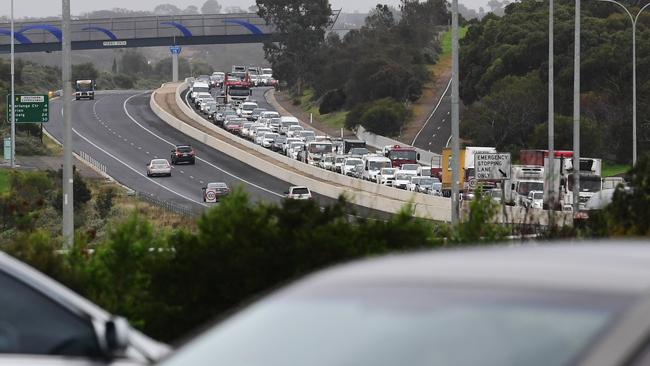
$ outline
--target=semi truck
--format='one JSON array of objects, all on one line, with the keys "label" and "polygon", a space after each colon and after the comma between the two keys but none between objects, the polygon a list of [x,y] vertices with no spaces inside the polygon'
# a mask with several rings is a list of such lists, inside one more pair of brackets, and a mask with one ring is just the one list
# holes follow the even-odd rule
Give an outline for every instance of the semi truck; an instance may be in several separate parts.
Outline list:
[{"label": "semi truck", "polygon": [[524,206],[527,199],[531,191],[543,191],[544,181],[544,166],[528,165],[511,165],[511,175],[510,179],[503,182],[504,186],[504,200],[505,204],[513,206]]},{"label": "semi truck", "polygon": [[385,156],[390,159],[392,166],[396,168],[401,168],[405,164],[417,164],[420,157],[420,155],[414,147],[408,146],[404,146],[396,145],[390,146],[391,145],[384,147],[383,151]]},{"label": "semi truck", "polygon": [[85,98],[92,100],[94,100],[94,95],[96,84],[94,80],[76,80],[75,85],[75,99],[78,100]]},{"label": "semi truck", "polygon": [[356,148],[366,148],[366,142],[362,140],[354,139],[344,139],[343,142],[343,150],[342,154],[344,155],[349,153],[351,149]]},{"label": "semi truck", "polygon": [[[474,156],[478,153],[496,153],[496,148],[492,147],[468,147],[459,150],[460,156],[459,188],[466,197],[478,186],[478,182],[474,178]],[[452,173],[452,152],[451,148],[444,148],[442,155],[442,182],[443,196],[447,197],[451,197]],[[496,187],[496,182],[482,182],[483,186]]]}]

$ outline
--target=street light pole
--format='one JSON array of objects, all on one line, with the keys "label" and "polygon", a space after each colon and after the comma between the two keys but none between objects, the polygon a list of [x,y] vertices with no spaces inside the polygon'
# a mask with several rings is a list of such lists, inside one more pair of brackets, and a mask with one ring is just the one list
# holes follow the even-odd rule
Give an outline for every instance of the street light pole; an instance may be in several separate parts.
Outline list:
[{"label": "street light pole", "polygon": [[10,162],[11,168],[15,168],[15,141],[16,137],[15,120],[15,61],[14,57],[15,53],[14,48],[15,41],[14,24],[14,0],[11,0],[11,32],[10,36],[11,40],[10,46],[11,60],[10,59],[11,64],[10,68],[11,78],[11,103],[9,107],[11,112],[11,153]]},{"label": "street light pole", "polygon": [[576,213],[579,211],[580,174],[580,14],[580,0],[575,0],[575,16],[574,39],[574,73],[573,118],[573,149],[574,147],[573,158],[573,212]]},{"label": "street light pole", "polygon": [[548,57],[548,155],[547,174],[548,184],[546,184],[548,197],[547,202],[549,210],[553,210],[556,205],[554,179],[555,152],[554,151],[554,0],[549,0],[549,24]]},{"label": "street light pole", "polygon": [[636,165],[637,157],[637,98],[636,94],[637,90],[636,71],[636,28],[640,14],[650,5],[650,2],[641,8],[635,17],[633,17],[630,11],[622,4],[614,0],[599,0],[599,1],[612,3],[617,5],[622,8],[629,17],[632,24],[632,59],[633,99],[633,119],[632,123],[633,127],[633,166]]},{"label": "street light pole", "polygon": [[62,0],[62,15],[63,19],[62,26],[62,71],[63,93],[64,150],[63,173],[63,224],[62,232],[64,240],[64,247],[69,248],[72,246],[74,238],[73,184],[72,147],[71,104],[72,93],[71,86],[71,49],[70,26],[70,0]]},{"label": "street light pole", "polygon": [[452,0],[452,42],[451,46],[452,50],[452,107],[451,111],[452,143],[452,193],[451,197],[452,211],[452,224],[456,224],[460,222],[459,191],[460,158],[459,145],[459,83],[458,30],[458,0]]}]

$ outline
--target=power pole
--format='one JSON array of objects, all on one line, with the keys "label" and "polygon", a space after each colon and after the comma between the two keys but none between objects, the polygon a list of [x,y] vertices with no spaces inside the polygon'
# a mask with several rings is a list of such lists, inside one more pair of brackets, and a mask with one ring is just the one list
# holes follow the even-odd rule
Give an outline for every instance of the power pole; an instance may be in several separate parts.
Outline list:
[{"label": "power pole", "polygon": [[11,105],[9,106],[11,111],[11,151],[10,164],[13,169],[16,165],[15,160],[15,141],[16,137],[15,122],[15,71],[14,46],[15,42],[14,37],[15,37],[14,30],[14,0],[11,0],[11,41],[10,45],[11,49],[10,51],[11,55],[11,64],[10,68],[11,76]]},{"label": "power pole", "polygon": [[64,150],[63,175],[63,228],[62,232],[64,239],[64,247],[69,248],[72,246],[74,239],[73,178],[72,155],[72,137],[71,114],[71,100],[72,96],[71,83],[71,54],[70,9],[70,0],[62,0],[62,15],[63,19],[62,30],[63,35],[62,46],[62,70],[63,92]]},{"label": "power pole", "polygon": [[548,184],[546,184],[548,197],[546,202],[549,210],[555,210],[556,204],[554,178],[555,155],[554,144],[554,0],[549,0],[549,24],[548,57],[548,162],[547,167],[548,171],[546,172]]},{"label": "power pole", "polygon": [[457,224],[460,220],[459,193],[460,154],[459,149],[459,85],[458,28],[458,0],[452,0],[452,42],[451,46],[452,50],[452,107],[451,111],[452,125],[452,194],[451,198],[452,210],[452,224]]}]

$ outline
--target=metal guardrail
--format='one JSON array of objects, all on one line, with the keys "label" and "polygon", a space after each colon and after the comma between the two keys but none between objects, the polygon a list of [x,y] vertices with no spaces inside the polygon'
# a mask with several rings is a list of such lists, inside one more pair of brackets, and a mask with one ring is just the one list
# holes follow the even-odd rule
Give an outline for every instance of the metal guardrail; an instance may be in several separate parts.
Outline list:
[{"label": "metal guardrail", "polygon": [[194,218],[200,215],[200,213],[190,208],[179,205],[169,201],[160,199],[150,194],[142,192],[135,191],[134,196],[138,199],[142,201],[163,209],[169,212]]},{"label": "metal guardrail", "polygon": [[83,151],[79,151],[79,157],[94,167],[101,172],[105,174],[107,174],[107,169],[106,165],[93,158],[91,155]]}]

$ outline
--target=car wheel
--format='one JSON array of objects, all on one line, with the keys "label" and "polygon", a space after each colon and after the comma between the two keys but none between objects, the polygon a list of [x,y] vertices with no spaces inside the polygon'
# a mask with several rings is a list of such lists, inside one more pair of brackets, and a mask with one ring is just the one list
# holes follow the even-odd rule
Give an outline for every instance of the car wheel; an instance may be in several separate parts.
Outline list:
[{"label": "car wheel", "polygon": [[191,165],[195,165],[195,159],[192,159],[190,163]]},{"label": "car wheel", "polygon": [[172,176],[171,172],[166,175],[169,177],[171,177]]}]

